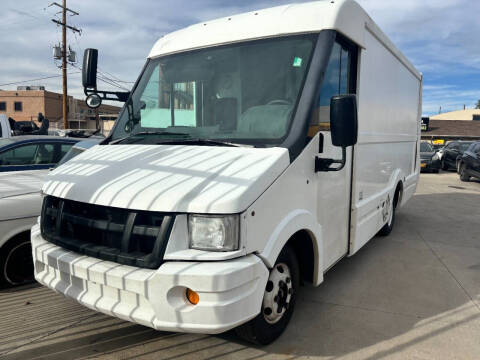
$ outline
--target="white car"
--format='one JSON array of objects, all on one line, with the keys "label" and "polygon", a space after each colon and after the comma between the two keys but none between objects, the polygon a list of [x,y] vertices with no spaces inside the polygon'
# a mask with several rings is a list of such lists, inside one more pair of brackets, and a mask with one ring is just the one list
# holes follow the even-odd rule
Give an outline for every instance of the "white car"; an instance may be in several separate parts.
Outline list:
[{"label": "white car", "polygon": [[42,170],[38,171],[25,171],[13,174],[9,172],[0,173],[0,284],[18,285],[33,280],[33,266],[31,254],[30,237],[30,229],[40,214],[41,206],[41,201],[40,190],[45,176],[49,170]]},{"label": "white car", "polygon": [[[30,239],[30,230],[41,212],[42,200],[40,191],[46,175],[49,173],[49,169],[38,170],[7,172],[0,172],[0,285],[19,285],[33,280],[33,268]],[[60,165],[97,143],[102,139],[92,139],[80,142],[74,145],[60,161]]]}]

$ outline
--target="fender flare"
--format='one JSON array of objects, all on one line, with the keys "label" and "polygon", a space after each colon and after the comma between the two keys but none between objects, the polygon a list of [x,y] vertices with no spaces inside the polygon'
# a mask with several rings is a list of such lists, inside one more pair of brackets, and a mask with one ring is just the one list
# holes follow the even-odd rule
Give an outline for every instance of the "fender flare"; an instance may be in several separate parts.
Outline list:
[{"label": "fender flare", "polygon": [[18,227],[15,228],[3,235],[0,239],[0,249],[11,240],[15,237],[19,235],[27,232],[31,230],[32,226],[30,223],[29,225],[25,225]]},{"label": "fender flare", "polygon": [[[397,168],[392,174],[390,178],[390,181],[388,187],[387,193],[390,194],[391,198],[393,199],[395,195],[395,192],[399,183],[402,184],[402,190],[405,184],[405,176],[402,171],[402,170]],[[403,205],[402,202],[402,198],[400,198],[400,202],[397,205],[397,207],[401,207]]]},{"label": "fender flare", "polygon": [[270,236],[265,247],[258,255],[269,269],[273,267],[281,251],[294,234],[300,231],[304,230],[308,232],[312,241],[312,245],[314,250],[314,267],[313,282],[315,286],[323,282],[323,244],[321,238],[321,227],[314,216],[309,211],[302,209],[297,209],[290,212],[276,227]]}]

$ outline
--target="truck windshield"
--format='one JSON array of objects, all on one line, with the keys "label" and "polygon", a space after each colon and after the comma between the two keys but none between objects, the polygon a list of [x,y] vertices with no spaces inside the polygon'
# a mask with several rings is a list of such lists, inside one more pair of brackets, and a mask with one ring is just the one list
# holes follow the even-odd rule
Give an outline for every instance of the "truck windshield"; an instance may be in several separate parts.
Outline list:
[{"label": "truck windshield", "polygon": [[149,60],[139,81],[113,131],[111,139],[121,144],[133,142],[137,144],[151,144],[171,141],[188,143],[192,140],[214,140],[239,144],[259,145],[280,144],[288,132],[308,69],[312,52],[317,36],[313,34],[255,41],[205,49],[162,57]]}]

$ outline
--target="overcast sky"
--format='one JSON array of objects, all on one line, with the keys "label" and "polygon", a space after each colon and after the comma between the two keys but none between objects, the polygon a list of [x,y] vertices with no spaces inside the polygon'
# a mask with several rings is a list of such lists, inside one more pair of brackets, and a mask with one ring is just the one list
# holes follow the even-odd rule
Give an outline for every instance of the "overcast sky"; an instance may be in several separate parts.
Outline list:
[{"label": "overcast sky", "polygon": [[[423,114],[436,114],[442,106],[442,112],[473,107],[480,96],[480,0],[358,0],[364,8],[400,49],[424,75]],[[234,1],[228,0],[189,1],[185,0],[146,0],[138,1],[116,0],[67,0],[67,7],[79,12],[79,16],[68,17],[69,23],[82,29],[81,36],[68,31],[68,43],[77,53],[77,63],[80,67],[84,47],[94,47],[100,50],[99,70],[108,76],[122,81],[121,85],[128,88],[138,75],[153,44],[161,35],[197,22],[234,14],[299,1],[289,0]],[[4,85],[9,83],[57,75],[61,72],[52,58],[52,46],[61,41],[61,31],[51,20],[60,9],[49,5],[52,0],[1,0],[0,23],[0,89],[16,89],[16,85]],[[79,69],[70,68],[69,93],[83,99]],[[48,90],[61,92],[61,76],[37,81],[28,81],[20,85],[45,85]]]}]

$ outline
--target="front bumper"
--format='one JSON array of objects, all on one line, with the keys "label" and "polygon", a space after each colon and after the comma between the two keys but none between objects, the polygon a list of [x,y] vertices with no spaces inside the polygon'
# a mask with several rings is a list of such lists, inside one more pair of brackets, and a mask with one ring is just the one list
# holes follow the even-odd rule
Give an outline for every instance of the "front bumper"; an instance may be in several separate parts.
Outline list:
[{"label": "front bumper", "polygon": [[[31,237],[36,280],[46,286],[94,310],[157,329],[165,331],[194,332],[214,334],[224,332],[241,324],[254,317],[259,313],[268,276],[268,270],[262,261],[254,254],[227,261],[211,262],[166,262],[156,270],[132,267],[77,254],[57,246],[43,239],[38,224],[32,228]],[[184,298],[187,286],[199,294],[200,300],[197,305],[192,305]]]}]

